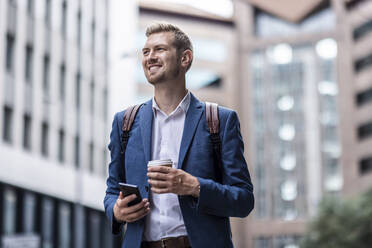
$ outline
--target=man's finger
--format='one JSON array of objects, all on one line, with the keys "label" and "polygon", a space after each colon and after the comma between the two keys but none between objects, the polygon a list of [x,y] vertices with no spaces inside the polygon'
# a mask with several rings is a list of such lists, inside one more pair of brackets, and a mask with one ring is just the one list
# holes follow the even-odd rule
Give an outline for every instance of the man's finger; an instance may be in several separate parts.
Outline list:
[{"label": "man's finger", "polygon": [[142,218],[148,214],[150,210],[148,206],[147,208],[143,208],[136,212],[128,215],[127,218],[129,222],[133,222]]},{"label": "man's finger", "polygon": [[147,199],[143,199],[140,203],[134,205],[127,208],[126,207],[125,214],[129,215],[127,214],[132,214],[137,212],[143,208],[148,207],[149,205],[149,203]]},{"label": "man's finger", "polygon": [[161,180],[167,180],[168,178],[167,174],[163,173],[155,172],[151,172],[147,173],[148,178],[152,179]]},{"label": "man's finger", "polygon": [[174,170],[173,168],[165,166],[152,166],[148,167],[148,172],[153,172],[168,173],[172,171],[173,170]]},{"label": "man's finger", "polygon": [[170,183],[167,181],[162,181],[149,179],[148,181],[151,186],[151,187],[160,188],[166,188],[170,186]]},{"label": "man's finger", "polygon": [[151,191],[154,193],[160,194],[167,193],[173,193],[175,192],[171,192],[168,188],[155,188],[151,187]]},{"label": "man's finger", "polygon": [[124,199],[118,199],[117,203],[119,207],[127,207],[128,203],[129,203],[134,200],[135,200],[137,196],[134,194],[132,194],[128,196],[123,198]]}]

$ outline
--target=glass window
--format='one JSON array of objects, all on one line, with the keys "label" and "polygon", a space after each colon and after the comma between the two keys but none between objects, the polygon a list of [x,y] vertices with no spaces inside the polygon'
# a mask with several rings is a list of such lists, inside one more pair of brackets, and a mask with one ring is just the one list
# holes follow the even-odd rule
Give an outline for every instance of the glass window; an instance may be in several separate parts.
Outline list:
[{"label": "glass window", "polygon": [[291,207],[284,210],[283,220],[288,221],[292,221],[296,219],[298,215],[297,212],[297,211],[294,206]]},{"label": "glass window", "polygon": [[[73,214],[73,218],[72,222],[73,228],[71,240],[73,243],[72,247],[90,247],[86,245],[86,243],[89,238],[89,233],[86,228],[87,220],[85,208],[81,205],[75,204],[72,207]],[[107,246],[103,246],[101,247],[105,247]]]},{"label": "glass window", "polygon": [[368,138],[372,136],[372,122],[368,122],[370,123],[366,123],[358,127],[358,136],[360,140],[362,140]]},{"label": "glass window", "polygon": [[59,130],[58,139],[58,161],[62,163],[65,161],[65,133],[63,129],[61,129]]},{"label": "glass window", "polygon": [[282,140],[289,141],[293,140],[295,136],[295,127],[291,124],[285,124],[281,126],[279,130],[279,136]]},{"label": "glass window", "polygon": [[62,8],[61,23],[61,27],[62,37],[66,37],[67,29],[67,4],[66,0],[64,0],[62,3]]},{"label": "glass window", "polygon": [[51,0],[45,0],[45,14],[44,18],[45,24],[46,26],[51,27]]},{"label": "glass window", "polygon": [[361,174],[371,173],[372,171],[372,156],[368,157],[366,157],[360,160],[359,163],[359,170]]},{"label": "glass window", "polygon": [[33,62],[33,49],[30,45],[26,46],[25,66],[25,81],[28,82],[32,82],[32,78]]},{"label": "glass window", "polygon": [[299,248],[299,246],[298,244],[300,240],[300,237],[292,235],[285,235],[281,236],[277,236],[273,238],[273,248]]},{"label": "glass window", "polygon": [[363,37],[372,31],[372,19],[367,19],[368,21],[359,26],[353,30],[353,36],[354,40],[357,40]]},{"label": "glass window", "polygon": [[[273,171],[270,178],[256,174],[257,188],[257,215],[259,215],[260,206],[264,206],[266,199],[260,199],[261,192],[266,192],[266,198],[267,218],[278,218],[288,221],[308,216],[307,195],[312,189],[308,189],[306,183],[306,167],[313,165],[307,164],[306,157],[307,145],[311,145],[316,152],[318,148],[321,155],[337,159],[341,151],[338,135],[337,92],[336,66],[335,59],[337,55],[337,44],[329,45],[331,40],[324,40],[318,44],[318,52],[315,45],[300,45],[278,44],[267,49],[254,51],[251,58],[252,98],[254,124],[255,124],[256,151],[255,170],[262,166]],[[314,116],[320,120],[321,147],[317,146],[306,141],[306,133],[315,131],[305,122]],[[310,84],[318,86],[311,95],[318,97],[318,99],[309,98],[304,94]],[[319,102],[318,107],[309,104],[313,101]],[[320,170],[326,166],[321,158]],[[341,173],[340,169],[335,169],[336,173]],[[334,49],[331,51],[324,51],[328,49]],[[336,163],[337,168],[340,164]]]},{"label": "glass window", "polygon": [[103,237],[101,241],[101,247],[113,247],[113,239],[110,228],[110,224],[108,222],[106,217],[101,215],[101,225],[103,229]]},{"label": "glass window", "polygon": [[16,230],[16,214],[17,206],[16,208],[17,200],[17,199],[15,191],[11,189],[6,188],[4,192],[4,217],[3,221],[4,233],[7,234],[14,234]]},{"label": "glass window", "polygon": [[50,60],[49,55],[45,55],[44,57],[43,70],[43,86],[44,94],[47,95],[49,94],[49,88],[50,84],[49,79],[50,71]]},{"label": "glass window", "polygon": [[94,172],[94,143],[92,142],[90,142],[89,147],[89,166],[90,172]]},{"label": "glass window", "polygon": [[54,222],[53,218],[54,214],[54,205],[52,200],[48,198],[44,198],[42,201],[42,232],[41,230],[42,238],[42,247],[45,248],[52,248],[53,246],[54,232]]},{"label": "glass window", "polygon": [[334,191],[332,192],[340,191],[342,188],[343,184],[343,180],[342,175],[338,174],[334,174],[336,175],[330,175],[326,176],[325,180],[325,184],[324,185],[326,190],[329,191]]},{"label": "glass window", "polygon": [[331,157],[336,158],[340,157],[341,152],[341,148],[339,144],[340,143],[336,141],[332,141],[324,140],[323,143],[322,147],[322,151],[329,154]]},{"label": "glass window", "polygon": [[95,83],[94,78],[91,82],[90,87],[90,111],[92,116],[94,116],[94,102],[95,96],[94,98],[95,90]]},{"label": "glass window", "polygon": [[288,201],[292,201],[296,199],[297,195],[297,185],[296,181],[290,180],[288,180],[283,183],[282,182],[281,189],[281,196],[283,200]]},{"label": "glass window", "polygon": [[316,51],[318,55],[319,56],[324,59],[334,59],[337,55],[337,43],[334,39],[328,38],[326,39],[325,39],[318,41],[315,47]]},{"label": "glass window", "polygon": [[327,95],[334,96],[338,94],[338,87],[336,83],[331,81],[321,81],[318,85],[318,89],[319,93],[323,95]]},{"label": "glass window", "polygon": [[286,95],[284,96],[283,96],[278,100],[277,105],[279,109],[279,110],[284,111],[288,111],[292,109],[294,105],[294,100],[292,96]]},{"label": "glass window", "polygon": [[287,64],[291,62],[293,57],[293,53],[292,48],[289,44],[282,43],[284,44],[280,44],[273,46],[275,47],[269,47],[266,52],[269,59],[271,63],[278,64]]},{"label": "glass window", "polygon": [[44,122],[42,124],[42,130],[41,135],[42,133],[41,142],[41,154],[46,157],[48,156],[49,150],[49,127],[48,123]]},{"label": "glass window", "polygon": [[96,24],[94,18],[93,19],[91,25],[91,48],[92,56],[94,56],[95,52],[95,44],[96,28]]},{"label": "glass window", "polygon": [[78,136],[75,137],[75,141],[74,154],[75,165],[78,169],[80,166],[80,137]]},{"label": "glass window", "polygon": [[9,34],[7,34],[6,39],[6,52],[5,50],[6,55],[6,59],[5,64],[6,62],[6,68],[8,72],[9,73],[13,73],[14,61],[14,40],[15,40],[13,35]]},{"label": "glass window", "polygon": [[13,122],[13,109],[7,106],[4,106],[3,119],[3,140],[6,142],[10,143],[12,142]]},{"label": "glass window", "polygon": [[28,192],[24,194],[23,214],[24,217],[23,222],[23,231],[27,233],[31,233],[35,232],[36,217],[36,199],[34,194]]},{"label": "glass window", "polygon": [[32,17],[34,14],[34,0],[28,0],[27,3],[27,14]]},{"label": "glass window", "polygon": [[26,150],[30,150],[31,148],[31,132],[32,134],[31,125],[31,116],[27,114],[25,114],[24,117],[23,138],[23,146]]},{"label": "glass window", "polygon": [[338,131],[337,127],[328,125],[330,126],[323,126],[322,129],[322,137],[324,141],[333,142],[338,142]]},{"label": "glass window", "polygon": [[283,170],[288,171],[292,171],[296,166],[296,157],[294,153],[289,153],[282,157],[280,161],[280,166]]},{"label": "glass window", "polygon": [[82,35],[81,31],[82,31],[81,23],[82,15],[80,7],[77,14],[77,41],[79,48],[81,45]]},{"label": "glass window", "polygon": [[338,123],[338,117],[336,112],[334,111],[323,111],[320,115],[320,121],[322,125],[329,126],[336,126]]},{"label": "glass window", "polygon": [[372,62],[372,53],[358,59],[354,62],[354,70],[357,72],[359,72],[364,69],[371,66]]},{"label": "glass window", "polygon": [[64,102],[65,100],[65,96],[66,80],[66,68],[64,62],[60,67],[60,79],[59,96],[61,101]]},{"label": "glass window", "polygon": [[357,94],[356,99],[356,103],[357,101],[358,106],[361,106],[368,103],[372,102],[372,88],[370,88],[366,90]]},{"label": "glass window", "polygon": [[77,110],[81,109],[80,108],[80,98],[81,92],[80,94],[81,86],[81,75],[79,71],[76,75],[76,83],[75,88],[76,86],[75,91],[76,89],[75,94],[75,102]]},{"label": "glass window", "polygon": [[270,238],[266,237],[261,237],[254,239],[254,248],[268,248],[272,247],[270,245]]},{"label": "glass window", "polygon": [[89,247],[94,248],[99,248],[100,246],[101,231],[100,224],[100,218],[99,214],[94,211],[91,211],[89,215],[89,231],[91,235],[89,239],[88,243],[90,243]]},{"label": "glass window", "polygon": [[71,209],[69,205],[65,203],[60,203],[59,208],[59,226],[58,231],[59,229],[59,236],[58,234],[59,239],[59,243],[58,247],[61,248],[70,248],[71,246],[71,233],[70,235],[71,229],[71,225],[70,221],[71,217]]}]

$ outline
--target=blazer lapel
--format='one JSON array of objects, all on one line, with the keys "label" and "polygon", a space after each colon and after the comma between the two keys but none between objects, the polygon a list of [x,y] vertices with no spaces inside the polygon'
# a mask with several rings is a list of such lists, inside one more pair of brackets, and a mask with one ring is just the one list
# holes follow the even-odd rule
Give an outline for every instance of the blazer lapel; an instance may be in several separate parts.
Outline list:
[{"label": "blazer lapel", "polygon": [[146,161],[149,161],[151,157],[151,145],[152,129],[153,115],[152,104],[152,100],[150,100],[143,104],[143,110],[140,116],[140,123],[142,140],[145,156]]},{"label": "blazer lapel", "polygon": [[199,122],[203,112],[203,104],[196,98],[190,93],[191,94],[191,98],[189,108],[187,112],[185,120],[183,133],[182,137],[180,150],[179,155],[178,168],[182,168],[182,165],[187,152],[189,148]]}]

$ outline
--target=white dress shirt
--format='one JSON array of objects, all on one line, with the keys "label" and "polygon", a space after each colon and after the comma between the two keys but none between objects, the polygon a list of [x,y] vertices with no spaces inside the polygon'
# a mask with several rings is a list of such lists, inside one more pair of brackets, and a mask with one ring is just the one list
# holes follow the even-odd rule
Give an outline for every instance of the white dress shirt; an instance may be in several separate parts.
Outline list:
[{"label": "white dress shirt", "polygon": [[[189,91],[174,111],[168,115],[161,111],[153,97],[153,113],[154,115],[152,131],[152,149],[151,160],[170,159],[173,161],[173,168],[177,168],[180,148],[186,115],[190,102],[190,94]],[[162,194],[151,193],[150,194],[150,212],[146,217],[144,236],[144,241],[156,241],[166,237],[173,237],[187,235],[186,230],[177,195],[172,193]]]}]

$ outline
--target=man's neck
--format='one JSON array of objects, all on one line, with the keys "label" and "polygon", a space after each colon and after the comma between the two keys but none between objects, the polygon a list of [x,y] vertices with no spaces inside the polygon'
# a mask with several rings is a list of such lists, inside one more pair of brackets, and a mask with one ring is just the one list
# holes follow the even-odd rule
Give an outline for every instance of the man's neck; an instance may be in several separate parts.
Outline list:
[{"label": "man's neck", "polygon": [[157,104],[162,111],[168,115],[173,112],[185,96],[187,93],[187,89],[186,89],[184,84],[159,84],[155,86],[154,95],[155,100]]}]

